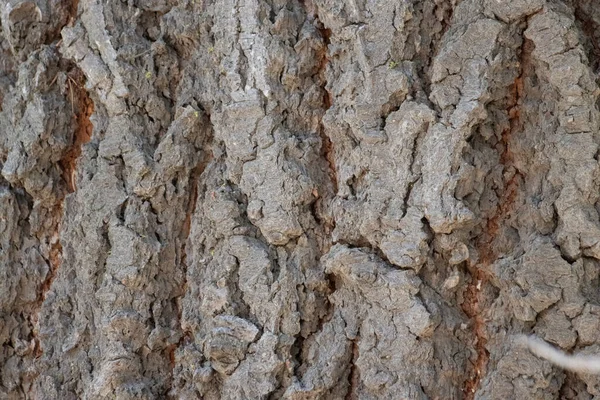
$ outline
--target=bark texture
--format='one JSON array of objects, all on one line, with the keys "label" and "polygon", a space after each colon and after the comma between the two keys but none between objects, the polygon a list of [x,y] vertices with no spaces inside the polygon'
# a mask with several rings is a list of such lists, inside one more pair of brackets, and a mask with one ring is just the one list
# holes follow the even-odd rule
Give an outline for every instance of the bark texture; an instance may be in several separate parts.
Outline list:
[{"label": "bark texture", "polygon": [[590,374],[566,372],[526,350],[520,335],[532,333],[566,351],[581,355],[600,353],[600,171],[598,161],[599,129],[600,2],[587,0],[0,0],[0,399],[288,399],[591,399],[600,397],[600,378]]}]

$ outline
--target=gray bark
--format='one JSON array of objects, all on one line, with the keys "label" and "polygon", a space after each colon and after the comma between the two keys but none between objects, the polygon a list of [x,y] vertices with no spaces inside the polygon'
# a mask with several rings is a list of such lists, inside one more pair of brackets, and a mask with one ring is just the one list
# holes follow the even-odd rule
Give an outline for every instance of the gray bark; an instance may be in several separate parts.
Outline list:
[{"label": "gray bark", "polygon": [[600,3],[588,0],[78,0],[0,0],[0,399],[585,399],[600,398],[600,378],[590,373],[565,371],[528,350],[521,335],[534,334],[566,352],[583,355],[600,353],[600,171],[598,163],[599,123]]}]

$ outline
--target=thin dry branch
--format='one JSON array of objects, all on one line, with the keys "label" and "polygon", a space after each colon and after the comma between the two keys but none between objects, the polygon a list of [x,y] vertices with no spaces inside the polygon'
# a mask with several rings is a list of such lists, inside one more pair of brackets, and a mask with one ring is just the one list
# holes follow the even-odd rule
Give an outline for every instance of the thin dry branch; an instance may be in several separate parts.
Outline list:
[{"label": "thin dry branch", "polygon": [[557,366],[570,371],[591,374],[600,374],[600,356],[572,355],[567,354],[544,341],[534,336],[530,336],[520,335],[516,340],[524,345],[535,355],[548,361]]}]

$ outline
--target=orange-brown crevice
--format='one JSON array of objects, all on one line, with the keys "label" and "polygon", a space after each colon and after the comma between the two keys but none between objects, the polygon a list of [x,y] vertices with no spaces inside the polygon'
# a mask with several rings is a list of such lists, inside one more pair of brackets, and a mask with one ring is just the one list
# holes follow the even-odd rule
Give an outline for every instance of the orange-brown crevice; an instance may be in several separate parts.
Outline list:
[{"label": "orange-brown crevice", "polygon": [[39,322],[39,313],[46,296],[56,276],[56,273],[62,261],[62,246],[59,239],[60,224],[62,217],[62,202],[59,202],[52,210],[51,215],[54,234],[50,239],[51,244],[48,256],[49,269],[46,276],[37,291],[37,296],[34,309],[30,316],[30,321],[33,327],[33,340],[34,346],[33,351],[34,357],[39,358],[43,353],[38,336]]},{"label": "orange-brown crevice", "polygon": [[469,266],[471,280],[464,294],[464,300],[461,306],[466,315],[472,320],[476,340],[475,347],[477,354],[472,373],[463,388],[466,400],[473,400],[482,380],[486,375],[489,353],[486,347],[488,339],[486,328],[485,311],[484,306],[486,302],[485,288],[489,280],[487,269],[497,258],[494,247],[494,242],[499,232],[511,217],[518,193],[519,186],[525,176],[514,166],[514,155],[511,148],[511,141],[513,134],[522,130],[521,115],[521,100],[524,96],[523,89],[524,74],[529,70],[529,55],[532,49],[532,43],[526,40],[521,50],[520,64],[521,72],[511,87],[507,110],[509,121],[509,127],[502,132],[500,140],[501,149],[500,160],[505,172],[509,172],[510,177],[506,179],[495,210],[487,220],[482,233],[476,243],[479,259],[477,263]]},{"label": "orange-brown crevice", "polygon": [[76,190],[75,181],[76,164],[81,152],[82,146],[90,141],[93,128],[90,118],[94,111],[94,105],[87,92],[84,87],[85,79],[82,72],[77,69],[73,69],[68,75],[67,82],[68,91],[67,95],[76,119],[76,127],[71,145],[67,150],[59,162],[68,191],[71,193]]},{"label": "orange-brown crevice", "polygon": [[[67,76],[67,86],[70,90],[65,94],[69,100],[71,109],[74,115],[75,123],[74,135],[71,144],[64,154],[59,163],[67,189],[70,193],[75,191],[74,177],[77,159],[81,153],[81,146],[90,140],[93,128],[89,118],[93,112],[93,103],[84,88],[84,76],[78,69],[73,69]],[[31,321],[33,326],[34,352],[35,357],[40,357],[43,352],[38,337],[39,312],[60,266],[62,262],[62,245],[60,241],[60,233],[63,209],[63,197],[54,206],[51,213],[52,222],[52,236],[48,238],[50,245],[48,257],[49,270],[38,290],[34,311],[31,315]]]},{"label": "orange-brown crevice", "polygon": [[[89,118],[93,112],[93,103],[84,88],[85,79],[83,74],[78,68],[72,68],[67,75],[69,91],[65,94],[70,103],[71,111],[75,119],[75,132],[71,144],[58,163],[61,169],[68,193],[75,191],[74,183],[75,163],[81,152],[81,145],[90,141],[92,130],[92,125]],[[37,290],[37,297],[29,318],[32,327],[33,353],[34,357],[38,358],[42,356],[43,352],[39,338],[39,315],[47,294],[51,287],[62,261],[63,248],[60,239],[60,233],[63,211],[63,203],[64,197],[60,197],[50,210],[51,227],[51,234],[47,239],[50,245],[47,262],[49,267],[47,274]],[[76,17],[79,0],[73,0],[68,10],[66,25],[72,26]],[[51,37],[58,40],[63,26],[60,26]]]}]

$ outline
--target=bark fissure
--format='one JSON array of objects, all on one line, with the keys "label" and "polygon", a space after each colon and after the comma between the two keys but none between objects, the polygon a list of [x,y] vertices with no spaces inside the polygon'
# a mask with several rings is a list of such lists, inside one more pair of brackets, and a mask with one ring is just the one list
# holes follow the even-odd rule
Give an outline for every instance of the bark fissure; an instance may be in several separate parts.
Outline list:
[{"label": "bark fissure", "polygon": [[600,21],[598,20],[598,16],[594,15],[596,12],[593,2],[579,1],[574,2],[575,10],[575,18],[581,23],[582,31],[588,39],[588,58],[591,64],[592,71],[598,71],[600,64],[600,36],[598,33],[600,25]]},{"label": "bark fissure", "polygon": [[[182,326],[182,318],[183,308],[181,303],[181,299],[188,294],[188,275],[187,252],[186,250],[192,226],[192,218],[195,212],[199,194],[199,186],[201,182],[201,178],[207,166],[213,161],[214,157],[213,152],[207,152],[204,159],[194,168],[192,169],[188,178],[190,185],[190,195],[187,203],[187,207],[184,222],[182,226],[182,242],[180,250],[181,258],[181,264],[183,281],[181,287],[181,294],[175,298],[175,303],[177,311],[177,318],[181,335],[180,341],[168,347],[167,351],[171,367],[170,376],[171,380],[166,391],[167,394],[173,388],[173,372],[176,366],[176,359],[175,352],[193,336],[192,332]],[[205,142],[205,146],[209,149],[212,144],[212,136]],[[204,119],[210,122],[210,114]]]},{"label": "bark fissure", "polygon": [[76,192],[76,183],[77,161],[81,154],[82,146],[91,140],[93,128],[90,118],[94,111],[94,104],[85,88],[85,79],[82,72],[76,67],[73,67],[71,71],[67,76],[67,81],[68,91],[67,95],[76,119],[75,124],[76,128],[72,139],[72,143],[59,162],[63,174],[63,178],[67,185],[69,193]]},{"label": "bark fissure", "polygon": [[486,221],[483,233],[476,242],[479,258],[476,265],[469,265],[468,269],[471,279],[465,291],[462,308],[466,315],[471,319],[476,340],[475,347],[477,355],[470,378],[465,383],[464,390],[466,399],[473,399],[479,387],[482,380],[486,375],[489,358],[489,352],[487,348],[488,336],[485,315],[486,309],[481,305],[489,302],[488,294],[485,286],[490,285],[488,268],[495,262],[498,256],[494,248],[494,243],[500,230],[512,215],[515,202],[520,184],[524,179],[524,174],[516,168],[511,147],[511,139],[515,133],[521,130],[521,104],[524,96],[523,89],[524,73],[530,68],[529,61],[532,45],[530,41],[525,41],[523,45],[519,50],[519,74],[510,89],[507,111],[509,127],[502,131],[500,139],[500,162],[503,167],[504,185],[501,192],[494,212]]},{"label": "bark fissure", "polygon": [[[93,128],[90,118],[94,109],[93,103],[84,87],[85,79],[79,69],[73,66],[67,76],[66,84],[69,89],[64,95],[69,99],[71,111],[75,120],[75,129],[69,146],[58,163],[62,172],[62,176],[68,192],[72,193],[76,191],[75,181],[77,170],[77,161],[81,153],[81,147],[90,141]],[[60,232],[62,228],[64,196],[54,207],[52,213],[55,222],[51,232],[51,245],[47,262],[49,267],[47,275],[38,289],[36,305],[31,317],[34,326],[33,333],[35,345],[34,354],[36,358],[40,358],[44,352],[38,337],[39,323],[39,314],[47,294],[51,288],[62,262],[62,248]]]},{"label": "bark fissure", "polygon": [[[25,30],[31,30],[31,36],[39,35],[37,39],[44,43],[41,50],[24,46],[17,50],[16,46],[10,45],[15,60],[21,58],[31,50],[38,60],[40,71],[44,72],[36,78],[36,83],[49,103],[56,99],[59,85],[57,81],[61,74],[64,79],[61,95],[69,107],[64,109],[59,108],[55,111],[66,113],[74,123],[75,128],[68,127],[54,127],[54,129],[74,132],[66,149],[60,148],[60,143],[63,132],[50,132],[58,138],[45,138],[44,146],[48,147],[49,151],[61,154],[60,160],[54,166],[43,165],[44,161],[40,161],[41,168],[45,171],[57,168],[61,173],[63,182],[55,181],[45,189],[53,191],[53,204],[44,203],[43,198],[48,196],[33,185],[34,190],[29,189],[31,178],[25,175],[19,184],[24,186],[26,191],[30,190],[34,201],[30,211],[36,208],[36,202],[40,201],[40,205],[46,208],[45,231],[29,232],[40,240],[40,252],[47,266],[47,270],[43,279],[37,286],[34,300],[26,318],[31,327],[30,338],[33,344],[32,353],[35,359],[39,359],[43,354],[43,349],[39,338],[41,309],[48,293],[51,289],[61,265],[63,248],[61,242],[61,234],[65,195],[74,191],[74,178],[77,158],[81,152],[80,147],[91,138],[91,125],[89,118],[93,111],[93,104],[84,88],[84,77],[78,69],[59,55],[58,48],[60,33],[65,26],[72,23],[76,15],[78,0],[67,4],[62,4],[60,8],[51,11],[56,12],[56,16],[44,26],[37,27],[29,25]],[[23,13],[21,22],[27,26],[30,17],[27,13],[40,11],[32,2],[34,9],[28,5],[16,7]],[[0,84],[5,75],[15,72],[6,68],[9,60],[7,53],[0,74]],[[59,68],[67,66],[68,72],[62,72]],[[4,29],[9,33],[11,28],[5,25]],[[5,94],[0,91],[1,103]],[[28,382],[36,377],[27,376]],[[26,98],[34,93],[24,93]],[[60,120],[58,115],[50,118]],[[11,65],[18,71],[18,65]],[[15,117],[20,112],[12,112]],[[4,108],[0,105],[0,114]],[[1,39],[0,48],[4,47]],[[12,22],[10,14],[8,20]],[[42,108],[41,112],[47,111]]]},{"label": "bark fissure", "polygon": [[335,154],[332,141],[327,135],[324,128],[322,120],[324,116],[332,106],[333,102],[333,97],[327,88],[327,81],[326,74],[329,61],[329,50],[331,30],[324,27],[318,16],[318,11],[315,7],[313,18],[323,41],[323,50],[319,56],[318,67],[316,75],[321,82],[321,89],[323,93],[323,115],[319,124],[318,133],[321,139],[321,152],[322,156],[327,162],[329,168],[328,175],[333,186],[334,194],[338,192],[338,181],[335,160]]},{"label": "bark fissure", "polygon": [[348,391],[345,397],[345,400],[358,400],[359,398],[357,391],[360,381],[360,374],[356,363],[359,356],[359,348],[357,342],[359,338],[355,338],[355,339],[351,341],[351,356],[348,377]]},{"label": "bark fissure", "polygon": [[2,12],[0,46],[0,398],[147,398],[224,399],[501,398],[584,397],[596,384],[585,375],[563,377],[558,369],[573,363],[514,339],[523,332],[586,356],[599,342],[595,333],[600,322],[596,291],[600,254],[598,214],[598,86],[600,13],[592,0],[503,2],[483,0],[390,1],[273,0],[164,2],[16,0]]}]

